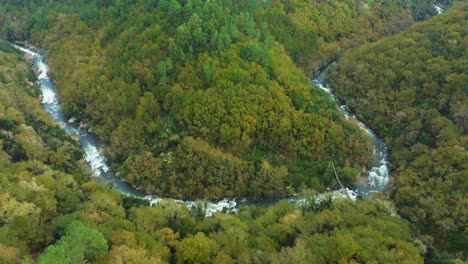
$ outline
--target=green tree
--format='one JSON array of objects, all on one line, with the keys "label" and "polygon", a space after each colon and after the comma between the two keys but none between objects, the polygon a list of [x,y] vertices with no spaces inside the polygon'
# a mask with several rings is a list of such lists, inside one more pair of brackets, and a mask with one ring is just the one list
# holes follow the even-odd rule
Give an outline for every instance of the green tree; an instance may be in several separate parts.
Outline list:
[{"label": "green tree", "polygon": [[202,233],[197,233],[195,236],[186,238],[179,243],[176,247],[176,255],[177,263],[210,263],[214,255],[215,249],[216,244],[212,240],[208,238]]},{"label": "green tree", "polygon": [[49,246],[39,258],[37,263],[77,263],[86,260],[93,260],[96,256],[101,255],[106,253],[108,248],[106,239],[103,236],[98,230],[89,228],[85,226],[79,221],[72,221],[66,229],[65,235],[60,238],[55,245]]}]

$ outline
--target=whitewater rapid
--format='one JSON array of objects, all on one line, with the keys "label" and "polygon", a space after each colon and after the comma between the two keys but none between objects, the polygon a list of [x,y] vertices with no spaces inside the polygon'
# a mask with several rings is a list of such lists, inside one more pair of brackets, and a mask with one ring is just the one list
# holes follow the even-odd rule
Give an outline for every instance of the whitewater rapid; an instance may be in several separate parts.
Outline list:
[{"label": "whitewater rapid", "polygon": [[354,191],[357,195],[366,196],[373,192],[379,192],[384,190],[387,186],[390,179],[388,156],[388,149],[384,142],[368,127],[356,117],[354,113],[349,109],[347,105],[342,104],[340,100],[332,93],[332,88],[326,84],[325,79],[328,68],[323,69],[312,82],[315,86],[321,89],[331,96],[331,97],[338,105],[341,113],[345,116],[346,119],[350,119],[357,123],[360,128],[367,134],[370,136],[373,142],[373,150],[375,158],[375,161],[371,168],[367,172],[368,176],[365,182],[357,184]]}]

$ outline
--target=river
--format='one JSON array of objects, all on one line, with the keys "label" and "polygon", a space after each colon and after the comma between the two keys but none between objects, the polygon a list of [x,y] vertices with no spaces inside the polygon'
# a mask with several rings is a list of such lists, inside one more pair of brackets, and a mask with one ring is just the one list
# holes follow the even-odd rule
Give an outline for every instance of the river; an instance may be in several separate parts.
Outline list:
[{"label": "river", "polygon": [[327,72],[330,65],[321,71],[312,82],[315,86],[321,89],[330,95],[332,99],[336,102],[339,107],[340,112],[349,120],[354,120],[362,130],[371,137],[373,144],[373,150],[375,157],[374,163],[367,173],[368,174],[366,180],[357,184],[354,191],[357,195],[366,196],[373,192],[382,191],[385,189],[390,179],[388,163],[388,149],[384,142],[368,127],[356,117],[354,113],[350,110],[348,106],[343,104],[332,92],[332,88],[327,85],[325,81]]},{"label": "river", "polygon": [[[95,136],[91,134],[88,130],[75,123],[73,119],[67,119],[62,112],[56,86],[49,75],[49,68],[45,61],[45,57],[34,49],[12,44],[18,49],[34,58],[34,65],[36,74],[40,84],[40,89],[42,93],[41,102],[42,106],[52,119],[68,134],[77,139],[84,153],[85,159],[89,165],[92,171],[96,181],[112,185],[115,189],[124,194],[149,200],[151,204],[160,202],[162,199],[155,196],[142,193],[136,190],[116,175],[109,165],[107,160],[103,153]],[[328,67],[318,74],[312,82],[315,86],[327,92],[338,104],[344,116],[349,119],[354,119],[357,123],[372,139],[374,143],[374,153],[376,157],[376,161],[374,165],[368,172],[368,176],[366,181],[357,185],[355,190],[351,190],[346,188],[330,192],[333,196],[346,196],[354,200],[358,195],[365,196],[372,192],[384,190],[389,180],[389,174],[387,156],[388,158],[387,148],[382,140],[377,137],[371,130],[356,118],[346,105],[341,105],[339,100],[333,94],[331,88],[326,85],[325,81],[325,77]],[[209,216],[216,212],[221,210],[237,212],[240,205],[246,205],[253,204],[260,205],[271,204],[277,201],[271,201],[254,202],[243,199],[224,199],[218,202],[203,202],[206,209],[206,215]],[[190,208],[199,202],[193,201],[174,200],[185,204]],[[303,199],[290,198],[289,201],[293,203],[300,203]]]}]

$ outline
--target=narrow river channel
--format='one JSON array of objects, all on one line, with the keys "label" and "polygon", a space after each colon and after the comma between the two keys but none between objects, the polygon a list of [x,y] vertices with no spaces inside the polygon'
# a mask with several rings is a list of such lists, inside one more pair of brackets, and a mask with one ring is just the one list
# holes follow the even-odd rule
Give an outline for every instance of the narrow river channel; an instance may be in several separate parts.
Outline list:
[{"label": "narrow river channel", "polygon": [[[57,93],[57,89],[53,81],[49,75],[49,68],[45,61],[44,56],[32,48],[28,48],[13,44],[18,49],[34,58],[34,65],[36,74],[40,84],[40,89],[42,93],[41,102],[44,109],[58,125],[70,135],[78,139],[78,141],[85,155],[86,160],[93,172],[96,181],[112,185],[115,189],[124,194],[147,199],[152,203],[156,203],[162,200],[155,196],[145,194],[137,191],[121,179],[116,174],[110,167],[106,158],[102,152],[96,137],[83,128],[71,120],[67,120],[61,110],[60,102]],[[335,195],[345,195],[354,200],[358,195],[365,196],[372,192],[384,190],[389,180],[389,173],[387,157],[387,148],[382,140],[377,137],[372,131],[356,118],[346,105],[341,105],[339,100],[332,93],[332,89],[325,84],[325,77],[328,67],[318,74],[312,82],[315,86],[320,88],[329,94],[340,107],[341,111],[346,118],[354,119],[357,123],[372,139],[374,143],[374,153],[376,157],[376,161],[374,165],[368,172],[368,176],[365,182],[358,184],[355,190],[343,189],[332,192]],[[209,216],[215,212],[223,210],[236,212],[239,205],[247,205],[251,204],[262,205],[275,203],[271,201],[252,202],[244,199],[240,200],[232,199],[224,199],[216,203],[210,202],[204,203],[206,208],[206,215]],[[174,200],[186,204],[189,208],[194,206],[198,203],[194,201],[188,201]],[[293,203],[300,203],[301,199],[290,198],[289,201]]]}]

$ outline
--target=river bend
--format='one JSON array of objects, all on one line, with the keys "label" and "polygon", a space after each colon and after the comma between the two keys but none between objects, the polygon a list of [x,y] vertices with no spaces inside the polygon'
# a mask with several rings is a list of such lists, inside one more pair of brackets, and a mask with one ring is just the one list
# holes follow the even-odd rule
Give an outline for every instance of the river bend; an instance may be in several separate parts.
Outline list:
[{"label": "river bend", "polygon": [[[62,112],[59,99],[57,95],[57,89],[53,81],[49,75],[49,68],[45,61],[45,57],[33,48],[29,48],[13,44],[18,49],[34,58],[34,66],[37,77],[40,83],[40,89],[42,93],[41,102],[44,109],[57,124],[68,134],[77,139],[85,155],[85,159],[89,165],[97,182],[110,183],[115,189],[124,194],[149,200],[152,204],[157,203],[163,199],[152,195],[147,195],[136,190],[127,183],[117,176],[115,172],[111,169],[105,156],[104,156],[96,137],[90,133],[87,129],[75,123],[73,119],[67,119]],[[359,121],[346,105],[342,105],[338,99],[333,95],[332,90],[325,82],[325,77],[328,67],[318,74],[316,78],[312,81],[313,85],[328,93],[338,105],[342,114],[348,119],[352,119],[371,137],[374,144],[375,163],[369,171],[366,181],[358,184],[355,190],[345,189],[339,189],[330,193],[335,196],[346,196],[352,199],[356,199],[357,195],[366,196],[370,193],[384,190],[389,180],[388,155],[387,148],[383,141],[374,134],[366,125]],[[209,216],[216,212],[221,210],[237,212],[239,205],[247,205],[251,204],[262,205],[274,203],[276,201],[269,201],[253,202],[242,199],[224,199],[216,203],[212,202],[205,202],[206,215]],[[185,204],[190,208],[196,205],[197,201],[190,201],[174,200]],[[293,203],[301,203],[302,199],[290,198],[289,201]]]}]

